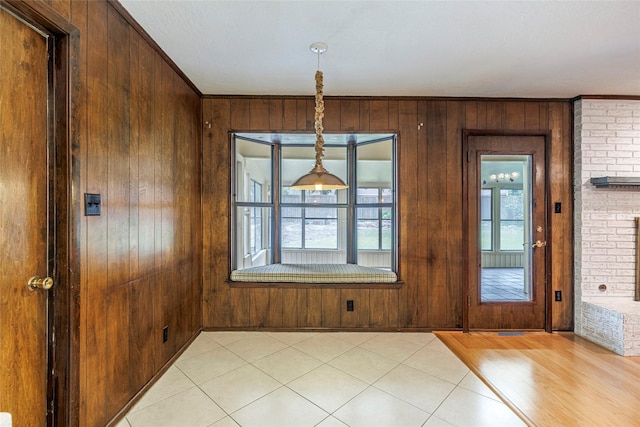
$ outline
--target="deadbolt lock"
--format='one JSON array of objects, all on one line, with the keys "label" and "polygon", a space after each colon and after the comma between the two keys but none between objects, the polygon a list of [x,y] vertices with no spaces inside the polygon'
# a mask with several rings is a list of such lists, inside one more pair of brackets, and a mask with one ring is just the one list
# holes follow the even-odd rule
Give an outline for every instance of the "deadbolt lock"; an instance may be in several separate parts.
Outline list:
[{"label": "deadbolt lock", "polygon": [[537,226],[536,229],[537,232],[542,232],[543,229],[542,226]]},{"label": "deadbolt lock", "polygon": [[54,282],[51,277],[47,277],[43,278],[39,276],[34,276],[29,280],[28,285],[29,290],[34,291],[37,289],[41,289],[48,290],[53,286]]}]

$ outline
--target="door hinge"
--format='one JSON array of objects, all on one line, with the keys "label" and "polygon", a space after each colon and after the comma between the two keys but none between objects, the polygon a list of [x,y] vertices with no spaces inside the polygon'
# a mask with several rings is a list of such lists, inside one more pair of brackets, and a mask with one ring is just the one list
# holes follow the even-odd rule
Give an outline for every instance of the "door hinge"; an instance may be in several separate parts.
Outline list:
[{"label": "door hinge", "polygon": [[468,294],[467,297],[467,305],[470,306],[471,304],[470,298],[470,294]]}]

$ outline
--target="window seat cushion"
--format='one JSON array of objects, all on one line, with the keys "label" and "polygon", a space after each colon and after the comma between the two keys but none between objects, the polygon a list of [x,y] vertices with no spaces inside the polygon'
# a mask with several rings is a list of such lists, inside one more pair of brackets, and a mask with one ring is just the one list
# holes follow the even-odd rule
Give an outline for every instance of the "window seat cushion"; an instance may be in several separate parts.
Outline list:
[{"label": "window seat cushion", "polygon": [[231,281],[250,282],[306,283],[394,283],[398,280],[395,272],[377,268],[361,266],[354,264],[273,264],[254,267],[233,271],[230,277]]}]

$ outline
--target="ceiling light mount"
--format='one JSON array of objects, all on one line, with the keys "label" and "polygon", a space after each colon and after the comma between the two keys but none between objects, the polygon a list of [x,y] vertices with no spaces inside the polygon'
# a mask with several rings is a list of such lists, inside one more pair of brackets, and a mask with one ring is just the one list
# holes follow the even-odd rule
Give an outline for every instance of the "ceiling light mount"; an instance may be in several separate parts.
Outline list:
[{"label": "ceiling light mount", "polygon": [[310,45],[310,49],[313,53],[320,54],[321,54],[327,51],[328,47],[326,43],[320,42],[315,42]]}]

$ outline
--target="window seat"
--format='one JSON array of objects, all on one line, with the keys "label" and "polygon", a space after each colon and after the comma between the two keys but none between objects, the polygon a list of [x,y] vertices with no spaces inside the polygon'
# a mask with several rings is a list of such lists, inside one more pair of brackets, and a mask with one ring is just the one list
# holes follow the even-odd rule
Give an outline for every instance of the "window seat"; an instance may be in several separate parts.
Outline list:
[{"label": "window seat", "polygon": [[387,270],[350,264],[273,264],[232,271],[229,282],[230,286],[243,287],[277,286],[284,287],[308,287],[314,285],[322,286],[333,285],[337,287],[367,287],[371,285],[379,284],[393,285],[389,287],[399,287],[396,273]]}]

